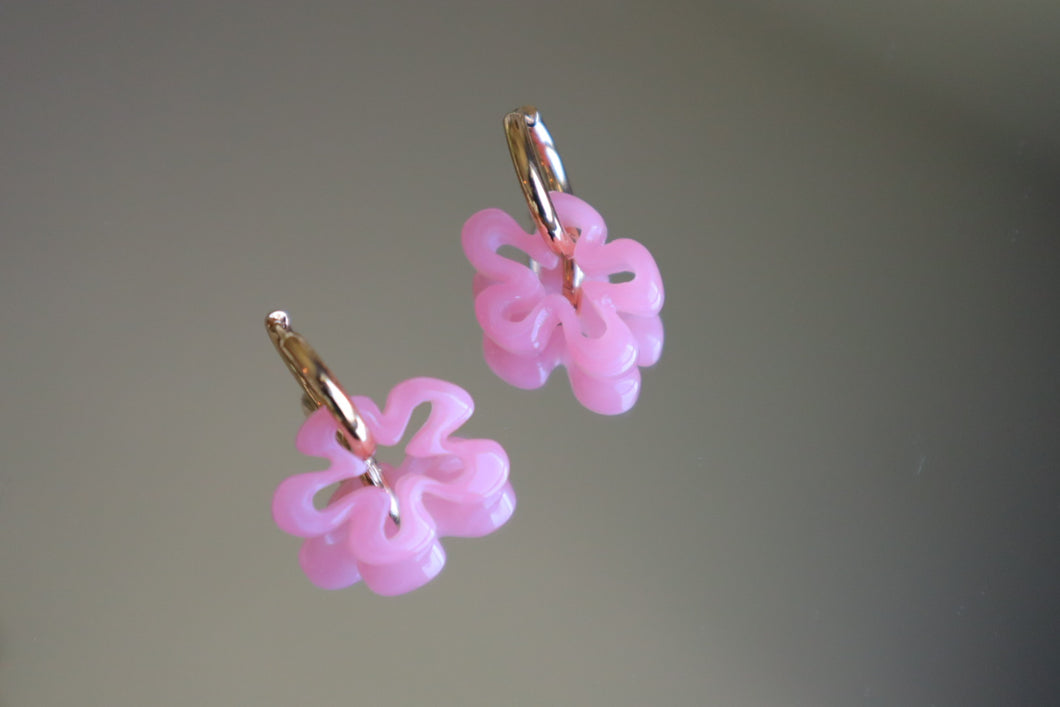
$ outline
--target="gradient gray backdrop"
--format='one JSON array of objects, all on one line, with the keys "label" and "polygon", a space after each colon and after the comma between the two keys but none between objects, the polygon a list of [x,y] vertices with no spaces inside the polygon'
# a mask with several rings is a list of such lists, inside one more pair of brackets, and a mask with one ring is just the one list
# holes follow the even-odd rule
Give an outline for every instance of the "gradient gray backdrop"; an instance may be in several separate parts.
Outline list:
[{"label": "gradient gray backdrop", "polygon": [[[1057,702],[1060,387],[1058,326],[1060,123],[1060,5],[1054,2],[769,2],[149,3],[7,2],[0,6],[0,365],[0,706],[67,705],[1043,705]],[[273,528],[268,504],[279,479],[315,466],[292,448],[301,417],[296,388],[263,333],[263,315],[283,306],[352,391],[378,397],[403,378],[429,374],[465,385],[479,405],[466,434],[497,438],[508,448],[519,506],[511,524],[485,540],[447,542],[450,563],[437,581],[405,598],[379,599],[361,587],[330,593],[312,588],[296,564],[297,541]],[[637,237],[653,251],[666,281],[666,349],[630,415],[603,419],[579,407],[561,375],[536,393],[507,388],[483,364],[459,230],[469,214],[493,205],[524,216],[500,126],[504,112],[534,102],[550,124],[578,193],[603,212],[613,235]]]}]

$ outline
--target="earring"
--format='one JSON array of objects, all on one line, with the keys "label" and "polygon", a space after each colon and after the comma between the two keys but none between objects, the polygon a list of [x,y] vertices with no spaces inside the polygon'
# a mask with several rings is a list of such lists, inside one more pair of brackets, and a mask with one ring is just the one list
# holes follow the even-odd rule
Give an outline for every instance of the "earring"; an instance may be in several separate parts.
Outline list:
[{"label": "earring", "polygon": [[[303,405],[309,414],[297,435],[296,448],[305,454],[329,460],[327,470],[293,475],[282,482],[275,492],[272,509],[275,522],[285,532],[304,539],[299,556],[301,567],[311,582],[324,589],[339,589],[363,580],[370,590],[383,596],[407,593],[429,582],[441,571],[446,559],[440,536],[479,537],[498,529],[511,517],[515,506],[515,493],[508,482],[509,460],[503,448],[493,440],[450,437],[471,416],[474,407],[471,396],[456,385],[432,378],[412,378],[392,388],[382,412],[369,398],[348,395],[302,336],[291,329],[288,314],[277,310],[266,317],[266,329],[281,357],[304,390]],[[390,447],[400,443],[415,407],[430,402],[430,414],[422,427],[410,436],[403,462],[394,467],[376,459],[377,446]],[[315,507],[314,497],[334,483],[339,485],[323,508]]]},{"label": "earring", "polygon": [[[504,125],[512,160],[537,233],[525,233],[515,220],[499,209],[487,209],[474,214],[463,227],[461,244],[476,273],[473,286],[476,316],[484,332],[483,349],[488,366],[504,381],[521,389],[541,388],[557,366],[565,366],[574,396],[586,407],[601,414],[618,414],[633,408],[641,387],[640,367],[654,365],[662,354],[663,328],[659,313],[665,300],[661,276],[649,251],[637,242],[626,238],[608,242],[604,219],[587,203],[574,196],[554,143],[535,107],[524,107],[505,116]],[[522,252],[528,264],[508,258],[499,251],[506,246]]]}]

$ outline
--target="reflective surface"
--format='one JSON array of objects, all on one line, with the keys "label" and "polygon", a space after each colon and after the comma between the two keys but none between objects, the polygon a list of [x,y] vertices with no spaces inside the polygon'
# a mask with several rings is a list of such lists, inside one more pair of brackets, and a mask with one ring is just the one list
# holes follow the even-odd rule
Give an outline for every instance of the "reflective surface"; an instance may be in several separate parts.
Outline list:
[{"label": "reflective surface", "polygon": [[575,308],[580,304],[580,286],[584,275],[573,257],[579,231],[561,223],[549,193],[555,191],[573,193],[559,153],[539,111],[531,106],[524,106],[505,115],[504,122],[505,133],[517,180],[527,202],[533,224],[548,244],[551,251],[562,257],[562,292]]},{"label": "reflective surface", "polygon": [[[1057,324],[1060,120],[1056,3],[898,3],[809,2],[790,12],[773,3],[537,3],[554,32],[525,34],[526,6],[460,2],[457,9],[399,3],[227,9],[206,2],[93,10],[6,2],[1,9],[0,289],[3,463],[0,467],[0,705],[391,704],[474,705],[990,705],[1055,703],[1055,571],[1060,493],[1060,343]],[[270,517],[270,498],[283,475],[320,468],[293,448],[302,417],[259,321],[276,306],[288,308],[350,392],[380,400],[397,381],[424,374],[455,382],[473,395],[477,412],[460,433],[504,444],[520,505],[509,523],[485,539],[446,541],[447,569],[426,587],[397,599],[313,587]],[[605,217],[611,235],[648,242],[666,284],[666,349],[631,413],[609,419],[584,410],[557,376],[539,391],[517,391],[496,378],[483,361],[460,225],[485,205],[523,214],[499,120],[524,102],[541,107],[579,193]]]},{"label": "reflective surface", "polygon": [[390,499],[390,518],[400,526],[400,512],[393,492],[387,484],[383,471],[374,457],[376,444],[367,424],[350,399],[349,395],[337,381],[315,351],[301,335],[291,329],[289,314],[280,309],[270,313],[265,320],[266,330],[279,355],[303,390],[303,409],[311,414],[317,407],[325,407],[338,425],[336,441],[344,448],[353,452],[365,464],[361,483],[383,489]]}]

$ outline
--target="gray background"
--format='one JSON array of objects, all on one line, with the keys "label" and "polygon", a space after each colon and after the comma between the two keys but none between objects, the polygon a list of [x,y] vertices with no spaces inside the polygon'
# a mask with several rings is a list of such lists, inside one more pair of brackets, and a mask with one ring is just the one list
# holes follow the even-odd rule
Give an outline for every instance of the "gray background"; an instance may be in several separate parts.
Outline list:
[{"label": "gray background", "polygon": [[[1058,324],[1060,137],[1060,5],[1054,2],[772,2],[294,3],[4,3],[0,8],[0,365],[0,705],[648,705],[1040,705],[1057,701],[1060,374]],[[361,587],[331,593],[312,588],[295,563],[297,541],[272,527],[268,503],[278,480],[316,465],[292,448],[300,416],[296,388],[266,339],[261,319],[283,306],[351,390],[378,398],[404,377],[431,374],[466,386],[479,406],[465,432],[505,444],[520,505],[510,525],[485,540],[448,541],[449,565],[437,581],[402,599],[379,599]],[[537,392],[511,390],[485,368],[458,231],[471,212],[494,205],[524,217],[500,125],[504,112],[534,102],[551,126],[578,194],[602,211],[614,236],[635,236],[653,251],[666,281],[666,349],[633,413],[604,419],[580,408],[561,375]]]}]

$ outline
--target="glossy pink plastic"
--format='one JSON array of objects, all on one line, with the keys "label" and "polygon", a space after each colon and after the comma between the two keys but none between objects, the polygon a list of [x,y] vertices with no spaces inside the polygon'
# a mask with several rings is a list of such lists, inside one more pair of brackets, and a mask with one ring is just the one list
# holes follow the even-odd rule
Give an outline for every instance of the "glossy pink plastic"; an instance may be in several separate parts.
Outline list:
[{"label": "glossy pink plastic", "polygon": [[[400,518],[400,527],[389,516],[390,500],[385,490],[359,483],[366,464],[336,441],[338,427],[326,408],[317,409],[302,425],[295,444],[302,453],[330,460],[328,470],[295,475],[282,482],[275,493],[272,510],[277,525],[286,532],[305,539],[299,556],[302,568],[313,584],[326,589],[342,589],[363,579],[373,593],[394,596],[414,590],[436,577],[447,559],[439,539],[444,536],[479,537],[496,530],[513,515],[516,495],[508,482],[509,460],[502,447],[495,441],[450,436],[473,414],[471,395],[453,384],[430,378],[414,378],[400,383],[390,392],[383,413],[368,397],[351,397],[380,447],[396,445],[401,441],[413,410],[425,401],[431,404],[428,419],[406,444],[404,460],[396,468],[381,462],[385,477],[396,497]],[[323,509],[315,508],[314,496],[337,481],[340,485]]]},{"label": "glossy pink plastic", "polygon": [[[498,209],[486,209],[472,216],[461,231],[465,254],[477,271],[474,282],[476,316],[484,332],[484,355],[491,369],[509,384],[529,390],[543,386],[556,366],[565,365],[574,395],[586,407],[601,414],[618,414],[629,410],[638,399],[641,383],[639,367],[652,365],[661,357],[663,329],[659,313],[665,301],[662,280],[654,260],[645,247],[630,238],[608,242],[604,219],[589,204],[567,193],[549,192],[563,225],[581,230],[572,258],[584,273],[577,310],[562,293],[562,262],[537,233],[526,233],[512,217]],[[537,265],[537,270],[499,254],[502,245],[518,249]],[[625,273],[633,277],[626,281],[612,282],[612,277]]]}]

